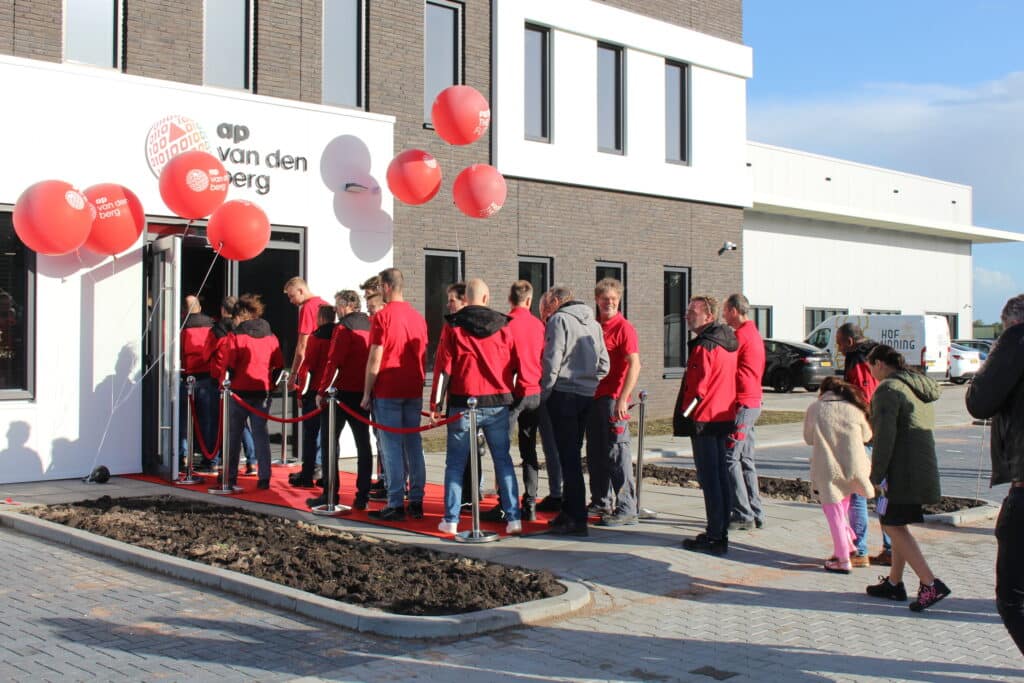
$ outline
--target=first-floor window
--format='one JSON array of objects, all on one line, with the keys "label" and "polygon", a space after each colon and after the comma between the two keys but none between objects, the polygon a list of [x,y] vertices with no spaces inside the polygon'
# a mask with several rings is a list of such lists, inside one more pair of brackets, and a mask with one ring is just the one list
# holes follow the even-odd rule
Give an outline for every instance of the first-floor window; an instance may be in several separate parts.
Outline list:
[{"label": "first-floor window", "polygon": [[666,370],[681,370],[686,364],[686,348],[687,334],[685,313],[689,300],[689,269],[681,267],[665,267],[663,275],[664,294],[663,303],[664,329],[663,337],[664,343],[663,365]]},{"label": "first-floor window", "polygon": [[811,331],[829,317],[836,315],[844,315],[848,313],[848,309],[814,308],[805,308],[805,334],[810,334]]},{"label": "first-floor window", "polygon": [[24,245],[15,234],[11,212],[0,212],[0,399],[31,399],[34,393],[34,317],[35,253]]},{"label": "first-floor window", "polygon": [[424,311],[428,333],[427,366],[429,370],[433,370],[433,362],[447,310],[447,287],[463,279],[462,253],[458,251],[434,250],[427,250],[425,254]]},{"label": "first-floor window", "polygon": [[750,316],[762,337],[763,338],[769,338],[772,336],[773,314],[773,308],[770,306],[751,306],[751,311]]},{"label": "first-floor window", "polygon": [[531,312],[540,318],[539,305],[540,297],[552,286],[552,259],[548,257],[519,256],[518,279],[529,281],[533,289],[533,296],[531,306]]},{"label": "first-floor window", "polygon": [[897,315],[901,314],[901,311],[896,309],[864,309],[864,314],[871,315]]},{"label": "first-floor window", "polygon": [[596,276],[595,283],[607,278],[612,278],[617,280],[622,284],[623,290],[623,295],[620,303],[619,310],[623,316],[627,316],[627,297],[626,264],[621,262],[599,261],[597,261],[595,272]]}]

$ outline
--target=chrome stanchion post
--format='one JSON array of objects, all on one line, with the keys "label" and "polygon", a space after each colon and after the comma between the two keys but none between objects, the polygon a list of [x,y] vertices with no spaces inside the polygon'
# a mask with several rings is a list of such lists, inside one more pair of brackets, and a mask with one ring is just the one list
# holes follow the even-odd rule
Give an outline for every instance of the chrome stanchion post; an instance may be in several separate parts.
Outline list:
[{"label": "chrome stanchion post", "polygon": [[484,543],[499,540],[499,534],[491,531],[484,531],[480,529],[479,511],[479,485],[477,429],[477,401],[476,397],[470,397],[467,401],[469,417],[470,471],[471,469],[472,530],[458,532],[454,537],[455,541],[467,543]]},{"label": "chrome stanchion post", "polygon": [[242,487],[231,487],[230,482],[230,416],[232,397],[230,379],[225,378],[222,391],[222,408],[221,471],[221,487],[208,489],[209,493],[217,495],[231,495],[242,491]]},{"label": "chrome stanchion post", "polygon": [[639,410],[638,425],[638,450],[636,476],[636,502],[638,519],[657,519],[657,514],[655,511],[642,507],[643,462],[644,458],[644,442],[645,430],[647,391],[643,390],[638,393]]},{"label": "chrome stanchion post", "polygon": [[327,466],[326,485],[324,489],[325,505],[316,506],[311,509],[312,515],[338,517],[351,511],[351,507],[334,503],[338,488],[337,455],[336,422],[336,388],[332,386],[327,390],[328,430],[326,456],[328,460]]},{"label": "chrome stanchion post", "polygon": [[192,485],[203,482],[194,477],[193,462],[194,436],[194,426],[192,409],[196,379],[193,375],[188,375],[186,379],[187,395],[187,402],[184,409],[187,411],[186,436],[186,460],[184,477],[176,480],[174,483],[180,485]]},{"label": "chrome stanchion post", "polygon": [[[283,393],[282,414],[283,420],[289,420],[290,406],[289,384],[290,374],[288,370],[282,370],[281,380],[283,383]],[[289,423],[283,422],[281,428],[282,439],[281,462],[281,466],[288,466],[288,439]]]}]

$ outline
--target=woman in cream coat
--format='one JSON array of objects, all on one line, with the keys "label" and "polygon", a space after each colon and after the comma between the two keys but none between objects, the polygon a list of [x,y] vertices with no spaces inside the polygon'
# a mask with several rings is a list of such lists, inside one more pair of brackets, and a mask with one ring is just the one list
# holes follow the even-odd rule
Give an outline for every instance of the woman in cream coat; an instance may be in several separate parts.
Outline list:
[{"label": "woman in cream coat", "polygon": [[872,498],[874,488],[870,481],[871,463],[865,447],[872,435],[868,419],[868,407],[859,389],[837,377],[828,377],[821,383],[819,399],[807,409],[804,424],[804,441],[813,447],[810,463],[810,477],[814,490],[818,493],[833,539],[835,555],[824,563],[825,570],[840,573],[851,573],[850,555],[855,551],[848,515],[851,492]]}]

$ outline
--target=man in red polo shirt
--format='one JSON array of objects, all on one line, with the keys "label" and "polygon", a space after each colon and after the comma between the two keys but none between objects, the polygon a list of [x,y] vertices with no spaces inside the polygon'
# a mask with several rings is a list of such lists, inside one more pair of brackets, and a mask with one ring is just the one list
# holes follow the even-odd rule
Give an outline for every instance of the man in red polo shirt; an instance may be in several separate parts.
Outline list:
[{"label": "man in red polo shirt", "polygon": [[613,278],[605,278],[597,283],[594,292],[597,311],[610,361],[609,372],[599,383],[595,392],[595,399],[587,424],[587,453],[591,492],[591,504],[589,512],[602,515],[600,524],[605,527],[637,524],[637,514],[629,428],[629,399],[638,379],[641,365],[636,330],[619,311],[623,290],[621,282]]},{"label": "man in red polo shirt", "polygon": [[[365,373],[365,381],[361,405],[364,410],[371,409],[378,423],[390,427],[411,428],[420,426],[427,343],[427,328],[425,318],[403,298],[404,277],[399,269],[389,268],[379,273],[381,294],[386,305],[371,317],[370,348]],[[386,508],[368,513],[374,518],[386,521],[401,521],[405,519],[405,483],[407,475],[409,480],[409,515],[415,519],[422,518],[425,480],[425,466],[420,432],[398,433],[382,430],[381,437],[388,488],[388,499]]]},{"label": "man in red polo shirt", "polygon": [[[299,307],[298,332],[290,373],[292,387],[295,391],[302,392],[301,407],[303,415],[316,408],[316,387],[299,386],[299,370],[305,357],[308,340],[318,326],[318,312],[321,306],[330,306],[327,302],[311,293],[304,279],[297,276],[286,281],[283,289],[290,303]],[[313,474],[315,467],[319,429],[319,423],[315,420],[308,420],[302,426],[302,472],[288,479],[293,486],[310,487],[314,486]]]}]

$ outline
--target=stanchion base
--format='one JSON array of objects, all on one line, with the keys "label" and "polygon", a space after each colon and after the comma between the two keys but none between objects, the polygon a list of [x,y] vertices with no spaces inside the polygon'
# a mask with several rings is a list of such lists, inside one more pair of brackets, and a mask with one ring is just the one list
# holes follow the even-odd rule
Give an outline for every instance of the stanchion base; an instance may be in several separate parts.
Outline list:
[{"label": "stanchion base", "polygon": [[350,513],[352,509],[350,506],[342,505],[322,505],[311,508],[310,512],[315,515],[320,516],[335,517],[339,517]]},{"label": "stanchion base", "polygon": [[215,495],[232,495],[240,493],[244,491],[243,487],[235,486],[228,489],[218,488],[212,488],[208,489],[208,493]]},{"label": "stanchion base", "polygon": [[205,479],[198,479],[191,477],[187,477],[180,479],[174,481],[173,483],[177,485],[193,485],[198,484],[205,483]]},{"label": "stanchion base", "polygon": [[643,508],[638,511],[638,518],[642,520],[650,520],[658,518],[658,512],[649,509]]},{"label": "stanchion base", "polygon": [[454,541],[464,543],[486,543],[498,541],[500,537],[498,533],[491,531],[486,531],[482,530],[478,532],[474,532],[471,530],[467,530],[456,533],[453,538]]}]

